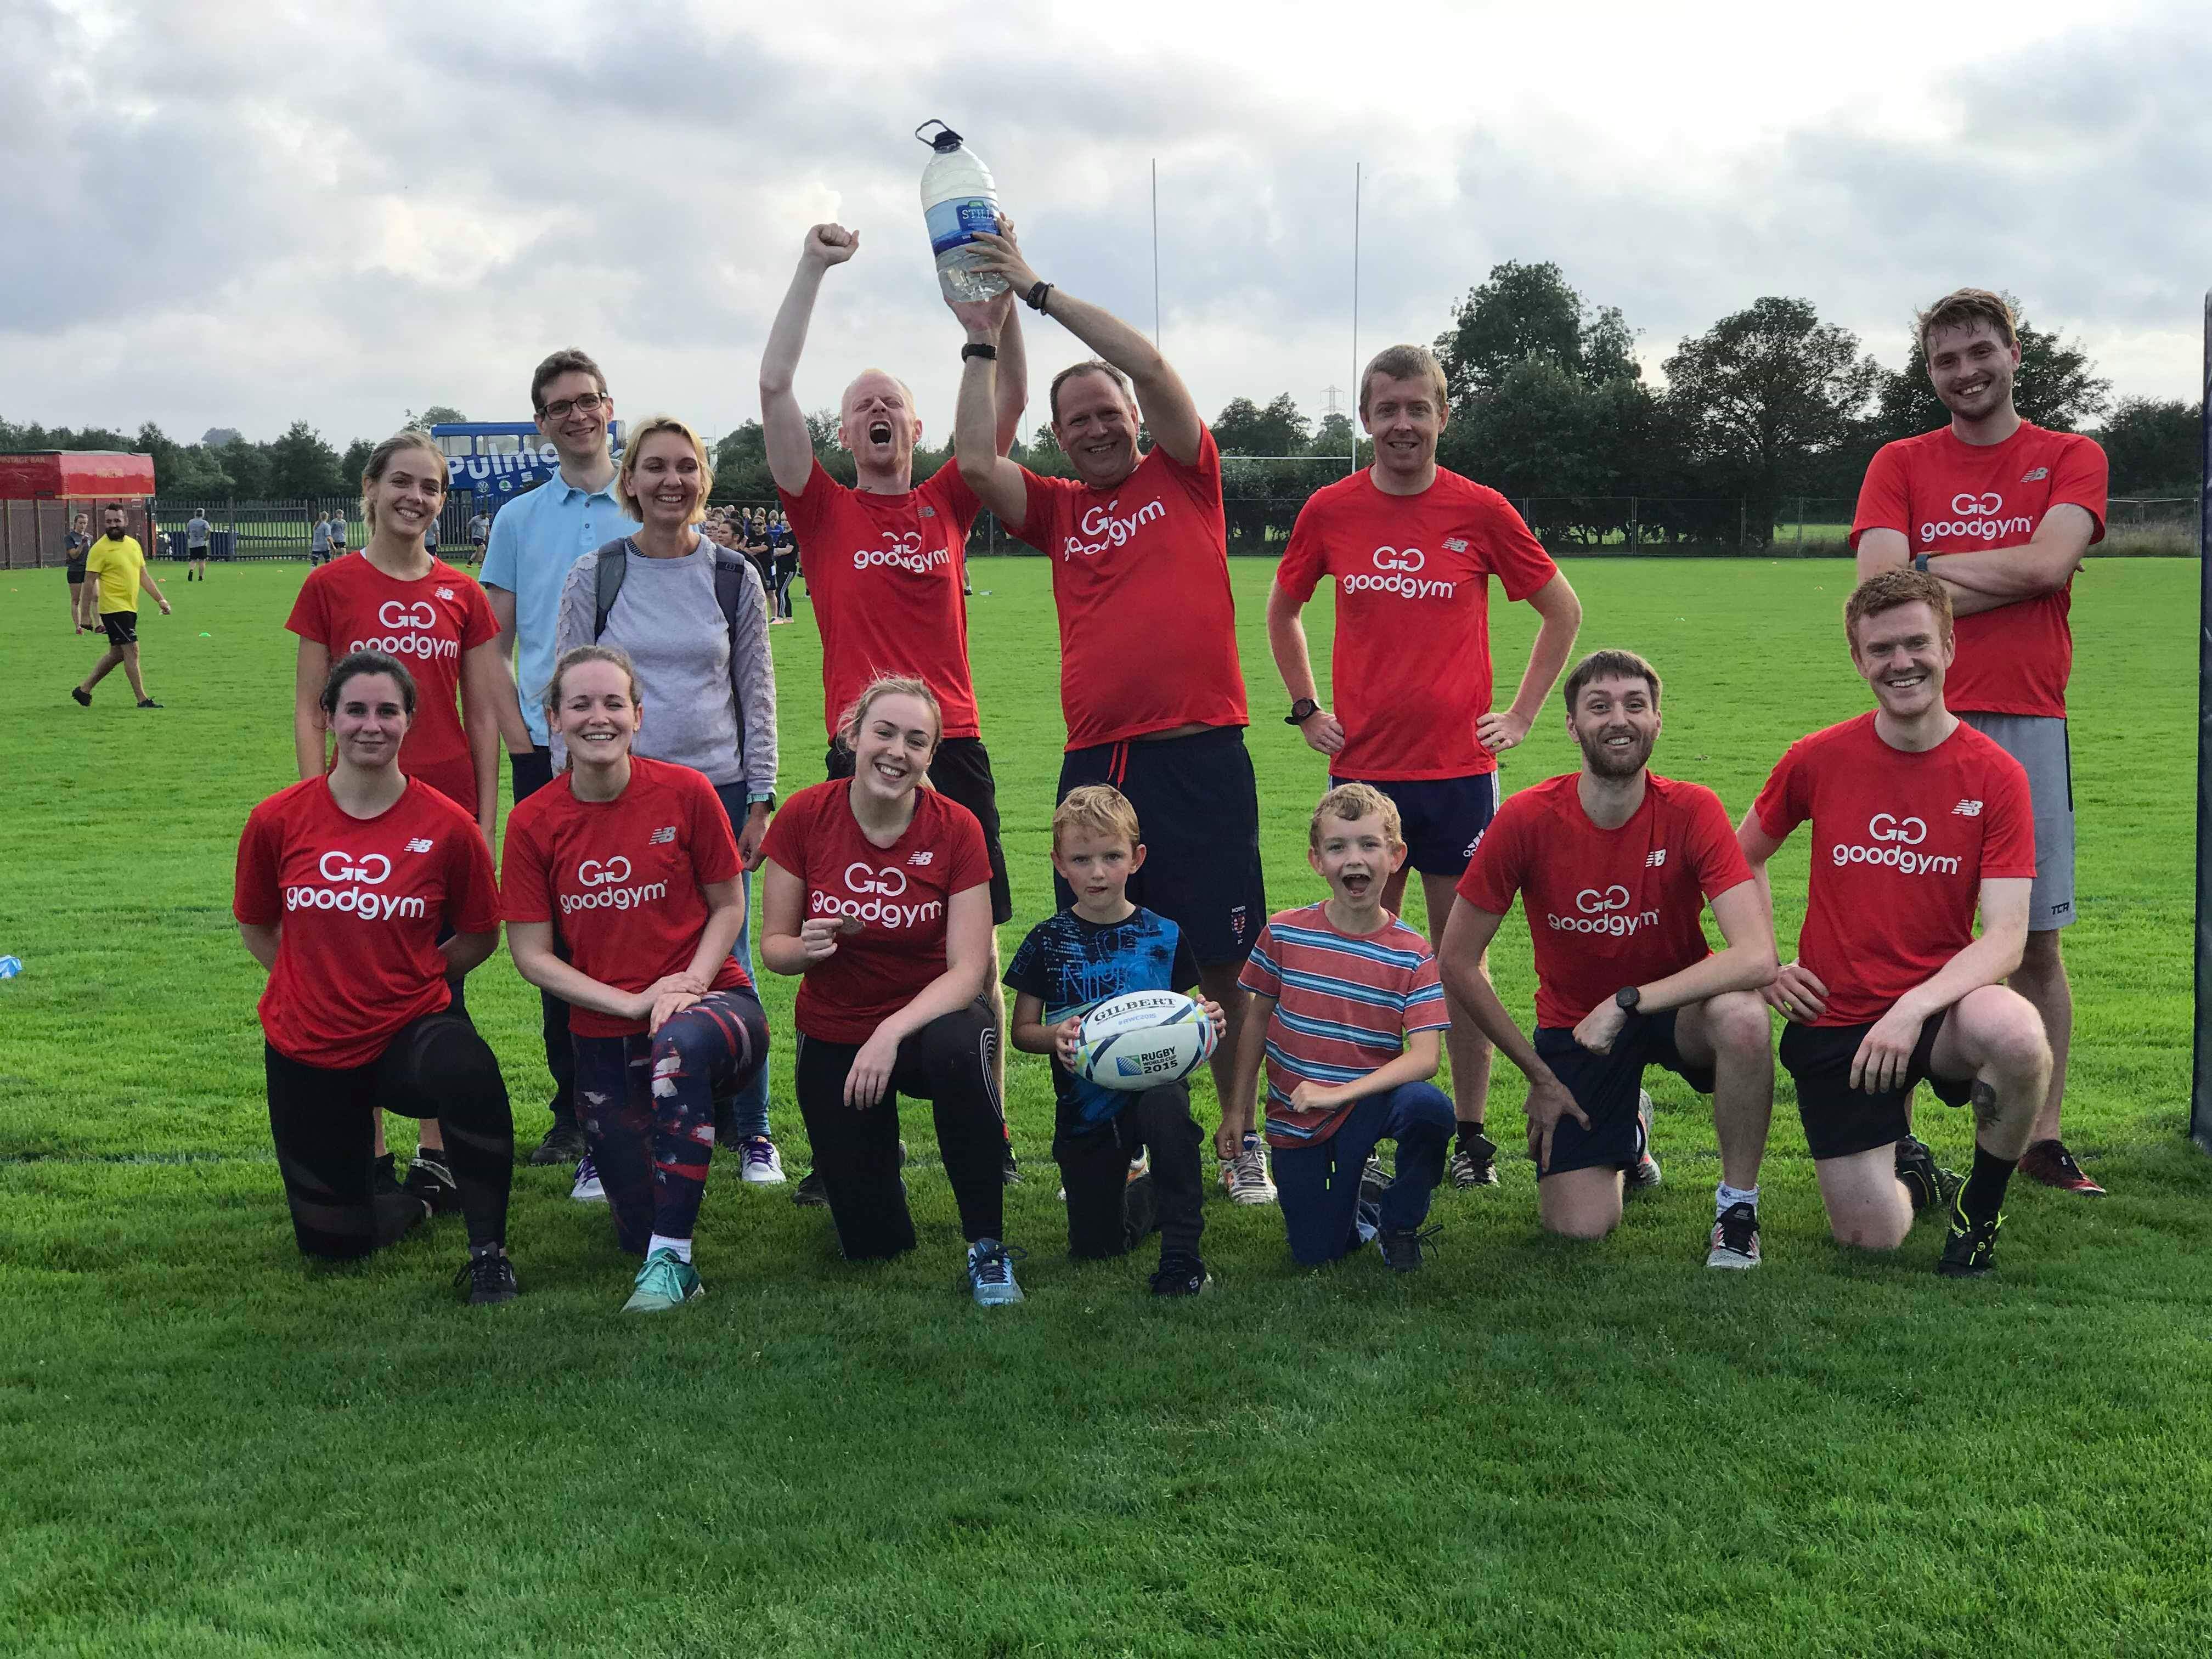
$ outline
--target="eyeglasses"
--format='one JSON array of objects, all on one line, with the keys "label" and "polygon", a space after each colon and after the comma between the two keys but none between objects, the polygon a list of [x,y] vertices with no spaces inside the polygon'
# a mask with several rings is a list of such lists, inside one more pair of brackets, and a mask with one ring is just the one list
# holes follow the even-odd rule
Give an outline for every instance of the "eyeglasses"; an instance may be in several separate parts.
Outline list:
[{"label": "eyeglasses", "polygon": [[538,412],[540,417],[558,420],[566,418],[572,411],[587,416],[598,413],[607,399],[597,393],[586,393],[571,399],[564,399],[539,406]]}]

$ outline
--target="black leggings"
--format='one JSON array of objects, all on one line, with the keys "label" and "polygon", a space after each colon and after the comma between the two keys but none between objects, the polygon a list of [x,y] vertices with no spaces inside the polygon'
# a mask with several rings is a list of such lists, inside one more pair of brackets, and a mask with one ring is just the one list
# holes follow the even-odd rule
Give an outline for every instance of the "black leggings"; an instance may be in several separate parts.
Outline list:
[{"label": "black leggings", "polygon": [[1003,1118],[993,1077],[998,1032],[988,1007],[980,1000],[932,1022],[901,1043],[888,1088],[875,1106],[857,1110],[844,1103],[845,1083],[860,1047],[799,1036],[794,1086],[842,1252],[851,1261],[890,1258],[913,1248],[917,1241],[899,1170],[898,1095],[931,1100],[939,1146],[968,1241],[1003,1238]]},{"label": "black leggings", "polygon": [[[1057,1138],[1052,1152],[1065,1183],[1070,1255],[1099,1259],[1126,1254],[1157,1226],[1163,1252],[1197,1255],[1203,1230],[1202,1132],[1191,1116],[1187,1085],[1177,1082],[1148,1090],[1129,1100],[1114,1119],[1085,1136]],[[1151,1172],[1133,1181],[1128,1176],[1129,1160],[1139,1147],[1150,1151]]]},{"label": "black leggings", "polygon": [[266,1046],[265,1060],[270,1126],[299,1248],[310,1256],[346,1260],[364,1256],[394,1242],[422,1217],[421,1202],[410,1194],[373,1191],[374,1109],[441,1122],[471,1245],[503,1243],[513,1159],[513,1130],[507,1091],[495,1056],[467,1018],[445,1011],[415,1019],[395,1034],[378,1058],[360,1066],[326,1069],[293,1060]]}]

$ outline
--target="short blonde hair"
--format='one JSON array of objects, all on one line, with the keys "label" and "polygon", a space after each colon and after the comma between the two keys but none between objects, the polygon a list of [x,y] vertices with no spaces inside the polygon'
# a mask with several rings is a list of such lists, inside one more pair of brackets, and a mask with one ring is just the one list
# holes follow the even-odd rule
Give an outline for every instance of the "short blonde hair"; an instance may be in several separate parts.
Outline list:
[{"label": "short blonde hair", "polygon": [[848,751],[854,750],[859,731],[873,702],[885,696],[900,695],[913,696],[927,704],[938,732],[932,741],[933,753],[942,738],[942,711],[938,697],[927,684],[918,678],[880,675],[872,679],[845,711],[837,728],[837,742]]},{"label": "short blonde hair", "polygon": [[1440,414],[1448,414],[1449,404],[1448,378],[1432,350],[1417,344],[1401,344],[1386,348],[1369,362],[1361,375],[1357,405],[1363,422],[1368,417],[1372,380],[1380,377],[1402,380],[1427,380]]},{"label": "short blonde hair", "polygon": [[450,488],[450,464],[442,451],[428,434],[419,428],[404,428],[378,444],[368,457],[361,481],[364,517],[370,533],[375,531],[376,519],[372,497],[374,485],[380,481],[398,453],[416,449],[436,458],[441,499]]},{"label": "short blonde hair", "polygon": [[1324,820],[1332,817],[1345,822],[1352,822],[1371,815],[1382,818],[1387,845],[1392,848],[1403,847],[1401,818],[1396,805],[1384,793],[1368,783],[1354,782],[1335,786],[1324,795],[1316,807],[1310,823],[1309,851],[1317,851],[1322,836]]},{"label": "short blonde hair", "polygon": [[1064,832],[1073,831],[1104,837],[1121,837],[1133,848],[1141,843],[1139,822],[1133,806],[1120,791],[1108,785],[1090,785],[1075,788],[1057,805],[1051,821],[1053,851],[1058,853]]},{"label": "short blonde hair", "polygon": [[657,415],[646,418],[629,432],[614,487],[617,503],[632,520],[642,523],[644,515],[633,483],[636,467],[647,440],[664,433],[676,433],[688,442],[697,459],[701,476],[701,490],[690,522],[695,526],[704,520],[714,479],[713,465],[702,439],[688,424],[672,416]]}]

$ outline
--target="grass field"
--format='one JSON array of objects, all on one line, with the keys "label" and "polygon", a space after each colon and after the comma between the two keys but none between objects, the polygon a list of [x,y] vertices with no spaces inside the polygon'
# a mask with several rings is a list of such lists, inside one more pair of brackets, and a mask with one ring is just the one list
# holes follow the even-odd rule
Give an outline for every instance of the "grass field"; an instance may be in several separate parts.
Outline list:
[{"label": "grass field", "polygon": [[[1443,1232],[1425,1273],[1401,1280],[1369,1257],[1310,1274],[1291,1267],[1273,1210],[1206,1206],[1217,1295],[1162,1306],[1144,1294],[1150,1257],[1078,1267],[1064,1258],[1042,1061],[1016,1057],[1010,1109],[1029,1179],[1008,1195],[1028,1304],[986,1314],[955,1289],[958,1235],[923,1113],[908,1117],[922,1249],[889,1268],[842,1264],[822,1213],[717,1172],[700,1232],[707,1302],[655,1322],[617,1316],[629,1278],[600,1210],[568,1204],[565,1171],[520,1170],[510,1237],[526,1294],[507,1308],[468,1310],[451,1296],[459,1224],[445,1219],[362,1270],[308,1271],[296,1257],[267,1142],[251,963],[228,917],[233,847],[248,806],[289,780],[290,638],[280,626],[305,565],[222,568],[142,629],[155,714],[132,709],[118,674],[82,712],[66,696],[95,651],[65,631],[60,573],[9,573],[0,635],[14,690],[0,714],[15,805],[0,825],[0,947],[26,963],[0,995],[0,1643],[7,1654],[1792,1654],[2202,1655],[2212,1647],[2212,1170],[2186,1140],[2195,565],[2100,561],[2077,583],[2075,725],[2082,921],[2068,939],[2078,1006],[2069,1138],[2113,1196],[2099,1203],[2017,1189],[1995,1279],[1938,1281],[1932,1231],[1879,1260],[1832,1247],[1786,1091],[1765,1173],[1766,1267],[1729,1275],[1700,1266],[1717,1163],[1706,1110],[1668,1074],[1654,1073],[1666,1186],[1603,1244],[1572,1247],[1537,1234],[1532,1165],[1514,1157],[1498,1190],[1438,1198]],[[1583,642],[1641,648],[1669,676],[1660,769],[1709,782],[1739,812],[1790,738],[1863,706],[1838,640],[1843,563],[1590,562],[1568,567],[1588,609]],[[1050,904],[1045,829],[1060,735],[1047,566],[1008,559],[977,563],[972,651],[1000,788],[1018,910],[1006,949]],[[1261,623],[1267,566],[1236,564],[1273,903],[1315,897],[1303,829],[1322,769],[1285,725]],[[501,955],[470,992],[532,1139],[545,1122],[533,999]],[[805,606],[778,634],[787,793],[818,775],[818,654]],[[776,1127],[795,1173],[806,1158],[787,1085],[789,989],[775,981]],[[1567,769],[1569,746],[1551,714],[1509,768],[1509,788]],[[1527,936],[1512,921],[1495,958],[1509,1007],[1528,1007]],[[1784,938],[1801,914],[1802,837],[1776,866]],[[1923,1127],[1946,1163],[1964,1160],[1968,1127],[1929,1103]],[[1498,620],[1500,668],[1517,675],[1529,619],[1517,606]],[[1521,1091],[1508,1067],[1490,1112],[1499,1140],[1516,1139]],[[1309,613],[1325,662],[1328,605]]]}]

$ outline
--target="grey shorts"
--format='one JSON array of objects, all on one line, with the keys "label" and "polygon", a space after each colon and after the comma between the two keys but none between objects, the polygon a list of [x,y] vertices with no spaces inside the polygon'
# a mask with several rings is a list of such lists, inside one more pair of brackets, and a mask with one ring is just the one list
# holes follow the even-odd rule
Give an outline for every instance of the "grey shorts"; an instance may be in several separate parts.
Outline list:
[{"label": "grey shorts", "polygon": [[2068,726],[2064,718],[1961,712],[1960,719],[1991,738],[2021,763],[2028,776],[2033,815],[2037,872],[2031,892],[2030,932],[2052,931],[2071,926],[2075,920],[2075,839]]}]

